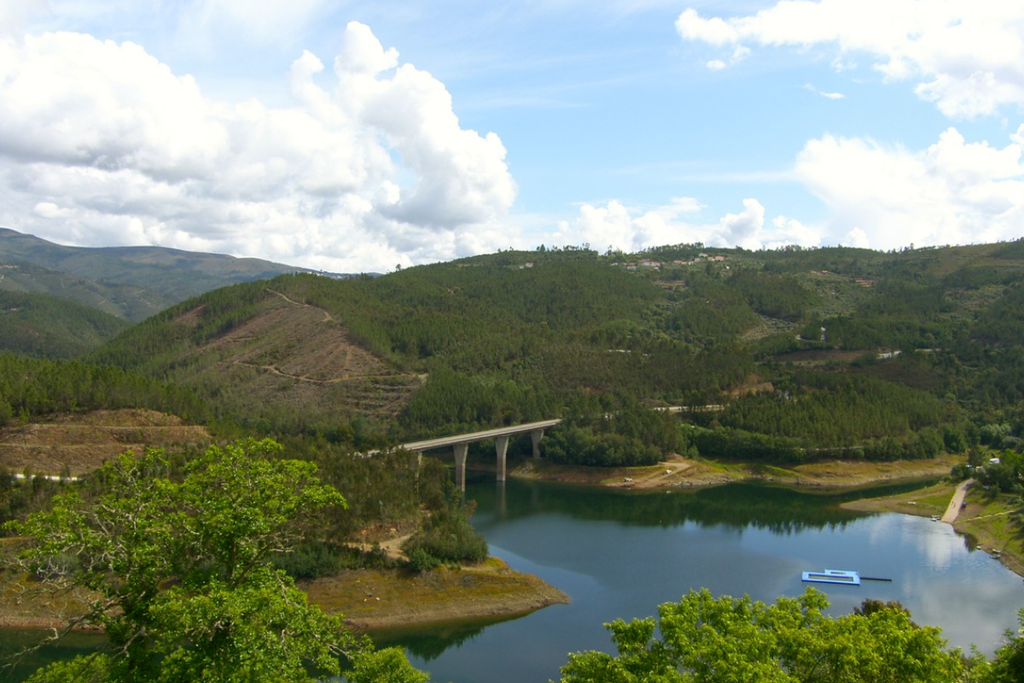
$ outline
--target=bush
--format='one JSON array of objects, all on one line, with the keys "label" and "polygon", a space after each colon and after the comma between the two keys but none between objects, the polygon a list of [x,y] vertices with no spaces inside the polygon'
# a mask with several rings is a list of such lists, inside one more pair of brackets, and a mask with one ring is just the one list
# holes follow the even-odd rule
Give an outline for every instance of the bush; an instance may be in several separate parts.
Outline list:
[{"label": "bush", "polygon": [[441,564],[440,560],[429,553],[422,547],[417,547],[409,552],[409,566],[417,573],[428,571]]},{"label": "bush", "polygon": [[415,556],[422,562],[427,561],[424,554],[429,556],[441,563],[479,563],[488,557],[488,547],[485,538],[475,531],[468,521],[473,511],[473,505],[465,505],[461,494],[453,485],[446,493],[445,504],[431,514],[421,530],[414,535],[403,545],[403,549],[411,559]]}]

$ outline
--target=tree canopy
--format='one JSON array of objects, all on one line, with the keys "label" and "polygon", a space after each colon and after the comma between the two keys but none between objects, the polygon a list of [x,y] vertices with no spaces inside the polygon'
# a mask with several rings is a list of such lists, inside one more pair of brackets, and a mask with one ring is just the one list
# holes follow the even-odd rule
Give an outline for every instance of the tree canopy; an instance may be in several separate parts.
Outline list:
[{"label": "tree canopy", "polygon": [[[87,502],[76,492],[55,497],[52,508],[10,526],[30,542],[17,558],[17,567],[40,578],[46,591],[62,591],[73,597],[67,628],[84,625],[104,628],[109,643],[106,650],[43,668],[29,680],[38,683],[73,680],[122,682],[265,681],[305,683],[340,673],[340,657],[347,657],[361,671],[373,671],[386,661],[405,660],[401,653],[373,653],[367,643],[344,629],[340,617],[328,615],[312,605],[285,572],[271,568],[273,556],[288,551],[301,537],[296,522],[326,507],[346,505],[340,492],[319,482],[313,463],[281,458],[278,443],[251,439],[209,449],[186,467],[184,478],[176,481],[166,476],[167,463],[160,450],[148,450],[140,459],[126,452],[97,471],[104,492]],[[406,663],[395,680],[423,681],[425,677]]]},{"label": "tree canopy", "polygon": [[969,669],[959,650],[948,650],[938,628],[914,625],[907,612],[895,604],[838,617],[823,614],[829,603],[824,594],[809,587],[800,598],[781,597],[772,606],[743,597],[714,597],[705,589],[690,592],[677,603],[661,604],[657,617],[607,623],[619,656],[593,651],[572,654],[562,670],[561,683],[629,683],[648,681],[662,683],[738,682],[817,683],[950,683],[965,679]]}]

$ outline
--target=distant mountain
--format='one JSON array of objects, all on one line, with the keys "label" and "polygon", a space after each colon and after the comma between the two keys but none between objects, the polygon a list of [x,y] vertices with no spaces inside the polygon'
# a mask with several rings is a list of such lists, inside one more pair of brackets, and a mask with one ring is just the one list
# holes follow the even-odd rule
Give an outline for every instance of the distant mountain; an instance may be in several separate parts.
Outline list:
[{"label": "distant mountain", "polygon": [[238,258],[226,255],[191,252],[160,247],[115,247],[89,248],[61,246],[34,236],[0,227],[0,290],[46,293],[69,299],[131,321],[140,321],[171,305],[204,292],[237,283],[269,278],[286,273],[310,271],[297,267],[251,258]]}]

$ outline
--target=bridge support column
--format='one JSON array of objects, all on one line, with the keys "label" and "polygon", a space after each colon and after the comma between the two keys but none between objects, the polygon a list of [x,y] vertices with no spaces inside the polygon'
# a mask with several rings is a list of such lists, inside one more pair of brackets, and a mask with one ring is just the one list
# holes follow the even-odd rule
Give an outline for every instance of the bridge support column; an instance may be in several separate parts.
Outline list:
[{"label": "bridge support column", "polygon": [[540,458],[540,451],[539,447],[541,439],[544,433],[544,429],[537,429],[530,432],[533,450],[533,458]]},{"label": "bridge support column", "polygon": [[461,491],[465,491],[466,465],[468,450],[468,443],[454,444],[454,451],[456,470],[455,474],[456,484]]},{"label": "bridge support column", "polygon": [[500,436],[495,438],[497,461],[496,473],[498,482],[504,482],[506,479],[506,456],[509,439],[509,436]]}]

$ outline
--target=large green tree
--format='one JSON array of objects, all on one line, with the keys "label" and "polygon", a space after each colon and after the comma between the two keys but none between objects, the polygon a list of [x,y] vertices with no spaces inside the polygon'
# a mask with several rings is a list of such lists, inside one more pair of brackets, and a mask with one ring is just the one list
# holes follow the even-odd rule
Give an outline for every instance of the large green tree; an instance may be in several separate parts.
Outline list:
[{"label": "large green tree", "polygon": [[799,598],[779,598],[774,605],[728,596],[715,598],[705,589],[688,593],[677,603],[661,604],[658,617],[608,623],[619,656],[594,651],[572,654],[562,670],[561,683],[698,683],[827,683],[949,683],[967,679],[968,666],[958,650],[947,650],[938,628],[915,626],[906,610],[888,606],[864,614],[852,614],[834,618],[822,614],[829,604],[823,593],[810,588]]},{"label": "large green tree", "polygon": [[79,680],[86,681],[183,683],[192,681],[311,682],[322,675],[338,675],[342,656],[355,664],[354,680],[385,665],[398,681],[424,681],[426,676],[414,670],[399,652],[373,653],[367,643],[344,629],[340,617],[329,616],[311,604],[286,573],[270,567],[273,555],[288,551],[300,537],[296,522],[326,507],[346,505],[338,491],[319,482],[314,464],[279,457],[280,446],[272,441],[245,440],[223,447],[212,447],[188,465],[178,481],[167,476],[167,463],[160,451],[150,450],[138,458],[127,452],[108,463],[94,475],[102,493],[87,501],[74,492],[56,497],[51,509],[10,525],[30,543],[17,559],[20,568],[40,578],[47,593],[58,591],[75,596],[67,627],[88,625],[105,629],[109,645],[105,651],[46,667],[32,676],[32,682]]}]

